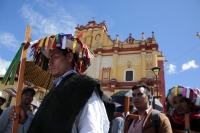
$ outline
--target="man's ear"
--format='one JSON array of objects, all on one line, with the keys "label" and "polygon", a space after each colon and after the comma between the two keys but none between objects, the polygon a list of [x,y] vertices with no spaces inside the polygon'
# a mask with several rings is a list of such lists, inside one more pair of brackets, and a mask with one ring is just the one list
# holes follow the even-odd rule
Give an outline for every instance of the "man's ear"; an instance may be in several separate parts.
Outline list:
[{"label": "man's ear", "polygon": [[147,95],[149,100],[151,99],[151,95],[149,94]]},{"label": "man's ear", "polygon": [[68,56],[69,63],[70,61],[71,63],[74,59],[74,54],[71,52],[67,54]]}]

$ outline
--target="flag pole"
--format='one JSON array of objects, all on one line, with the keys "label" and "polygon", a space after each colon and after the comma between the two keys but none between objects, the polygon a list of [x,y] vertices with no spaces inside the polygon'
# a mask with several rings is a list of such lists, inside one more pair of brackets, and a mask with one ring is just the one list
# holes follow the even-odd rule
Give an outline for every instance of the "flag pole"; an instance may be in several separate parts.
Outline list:
[{"label": "flag pole", "polygon": [[29,24],[26,28],[25,39],[24,37],[24,42],[23,46],[24,45],[21,57],[21,60],[19,72],[18,82],[17,89],[16,100],[16,104],[14,109],[17,114],[17,119],[14,119],[12,129],[12,133],[17,133],[18,131],[19,114],[20,110],[18,106],[19,105],[21,101],[21,97],[23,85],[24,79],[24,73],[25,69],[26,57],[29,45],[30,45],[31,39],[30,37],[31,27]]}]

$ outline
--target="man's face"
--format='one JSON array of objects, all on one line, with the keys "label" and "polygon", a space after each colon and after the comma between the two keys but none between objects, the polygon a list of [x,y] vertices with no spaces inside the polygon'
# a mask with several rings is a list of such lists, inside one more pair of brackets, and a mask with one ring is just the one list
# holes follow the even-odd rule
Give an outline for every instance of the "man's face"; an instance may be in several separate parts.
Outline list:
[{"label": "man's face", "polygon": [[148,108],[149,102],[150,95],[148,95],[144,92],[147,91],[142,87],[139,88],[134,90],[133,91],[132,96],[132,100],[134,105],[136,108],[137,109],[145,109],[147,106]]},{"label": "man's face", "polygon": [[190,111],[190,107],[191,109],[192,104],[188,103],[185,98],[184,98],[181,96],[175,96],[173,99],[173,101],[174,107],[178,114],[180,115],[184,115],[185,113],[189,113]]},{"label": "man's face", "polygon": [[2,106],[5,102],[5,100],[1,98],[0,99],[0,106]]},{"label": "man's face", "polygon": [[71,53],[67,53],[69,54],[63,55],[63,54],[60,50],[56,48],[56,49],[50,51],[49,54],[49,68],[50,72],[53,76],[57,78],[61,76],[68,71],[73,69],[72,66],[73,56],[72,58],[73,54]]},{"label": "man's face", "polygon": [[33,99],[33,95],[34,96],[32,92],[28,91],[26,92],[22,95],[21,102],[26,105],[30,105]]}]

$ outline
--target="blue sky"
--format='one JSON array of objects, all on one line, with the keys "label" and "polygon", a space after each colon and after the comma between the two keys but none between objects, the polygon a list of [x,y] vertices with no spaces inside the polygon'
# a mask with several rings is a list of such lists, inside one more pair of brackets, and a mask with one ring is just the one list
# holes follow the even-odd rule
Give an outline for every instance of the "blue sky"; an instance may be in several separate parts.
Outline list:
[{"label": "blue sky", "polygon": [[105,20],[108,29],[108,33],[113,40],[118,33],[120,41],[124,41],[132,32],[132,37],[137,40],[141,39],[142,32],[145,32],[145,38],[151,37],[151,32],[154,31],[156,40],[159,45],[159,50],[163,52],[163,56],[166,56],[167,61],[165,64],[165,78],[166,88],[169,89],[177,85],[181,85],[200,88],[199,73],[200,75],[200,60],[199,56],[200,46],[200,39],[195,34],[200,31],[200,0],[168,0],[164,1],[158,0],[142,0],[138,1],[134,0],[103,0],[99,1],[93,0],[82,0],[70,1],[60,0],[59,2],[55,0],[26,0],[14,2],[10,0],[0,0],[0,59],[0,75],[4,74],[20,45],[23,41],[25,33],[25,28],[29,23],[32,27],[31,36],[33,40],[39,39],[42,37],[55,33],[74,33],[74,28],[77,24],[84,25],[94,17],[96,22],[99,23]]}]

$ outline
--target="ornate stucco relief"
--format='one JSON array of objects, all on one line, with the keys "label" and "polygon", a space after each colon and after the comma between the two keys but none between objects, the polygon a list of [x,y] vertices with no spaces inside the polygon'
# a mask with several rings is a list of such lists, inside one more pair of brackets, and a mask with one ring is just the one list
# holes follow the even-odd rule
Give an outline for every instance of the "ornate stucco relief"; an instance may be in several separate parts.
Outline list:
[{"label": "ornate stucco relief", "polygon": [[127,62],[129,61],[132,63],[130,64],[134,66],[137,65],[141,65],[141,54],[130,54],[128,55],[119,55],[118,57],[118,61],[117,65],[120,66],[127,66]]},{"label": "ornate stucco relief", "polygon": [[101,69],[104,68],[109,68],[107,67],[113,68],[113,60],[114,62],[113,56],[104,56],[103,55],[102,59],[101,63],[102,61],[101,68]]},{"label": "ornate stucco relief", "polygon": [[[146,60],[147,64],[146,67],[149,71],[152,67],[152,63],[151,65],[152,59],[152,54],[151,53],[147,53],[146,56]],[[149,75],[149,74],[148,73],[148,75]]]},{"label": "ornate stucco relief", "polygon": [[95,79],[98,79],[99,77],[99,73],[101,64],[100,63],[101,59],[100,55],[99,57],[94,57],[91,62],[91,66],[89,66],[88,70],[86,72],[87,75]]}]

